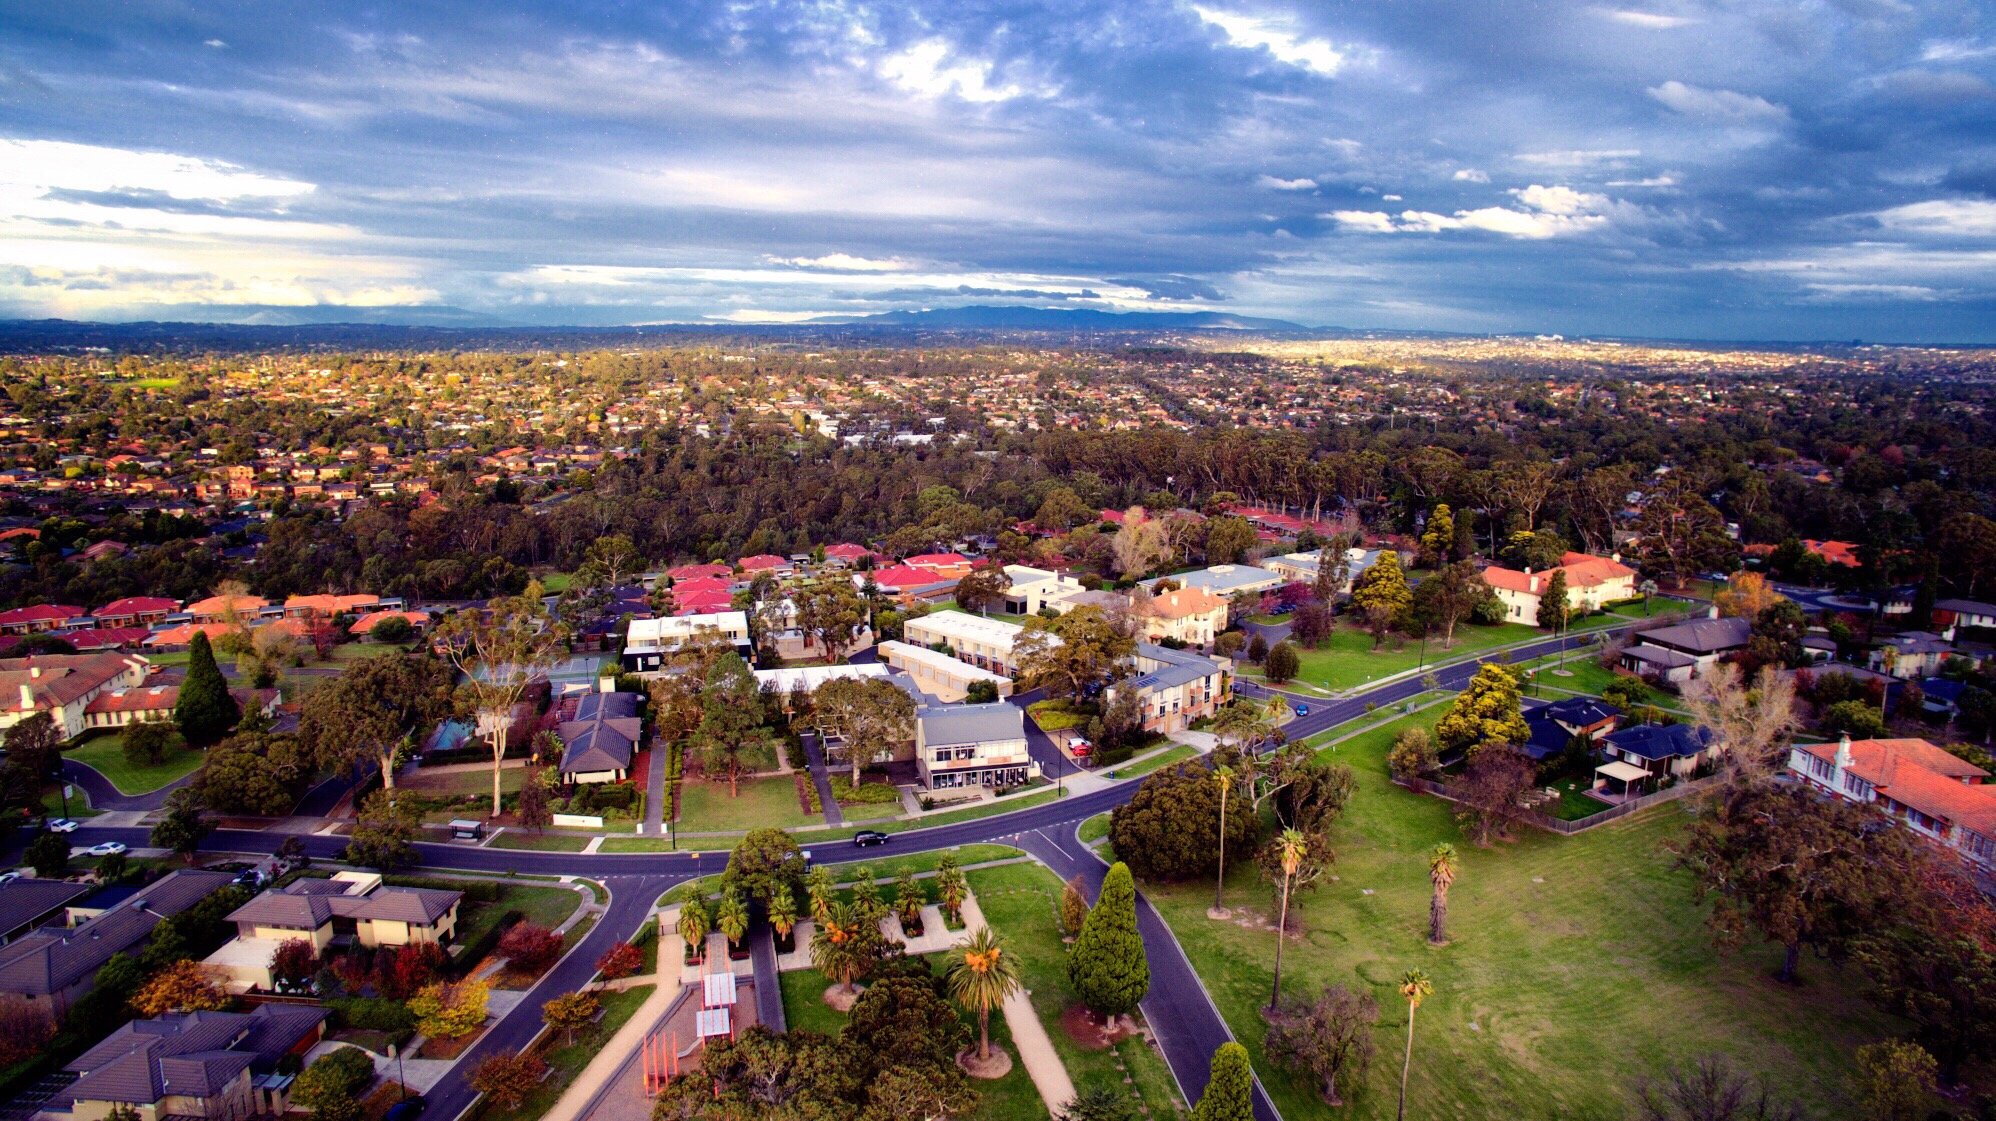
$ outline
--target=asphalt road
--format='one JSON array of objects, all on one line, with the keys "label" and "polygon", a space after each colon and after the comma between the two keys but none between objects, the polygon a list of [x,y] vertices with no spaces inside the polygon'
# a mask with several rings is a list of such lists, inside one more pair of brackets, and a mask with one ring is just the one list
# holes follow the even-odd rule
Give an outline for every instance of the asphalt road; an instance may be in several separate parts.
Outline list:
[{"label": "asphalt road", "polygon": [[[581,854],[484,848],[469,844],[421,843],[415,846],[422,865],[481,872],[587,876],[604,882],[613,895],[609,911],[579,946],[542,979],[517,1009],[490,1029],[430,1094],[429,1117],[455,1119],[476,1098],[465,1080],[484,1056],[521,1049],[540,1028],[540,1009],[547,998],[579,988],[593,973],[595,959],[614,942],[633,934],[661,893],[684,880],[724,870],[727,853]],[[1233,1036],[1167,925],[1139,892],[1139,921],[1152,971],[1152,987],[1142,1009],[1189,1104],[1195,1101],[1207,1082],[1212,1052]],[[1014,844],[1042,860],[1064,878],[1079,873],[1096,888],[1106,868],[1074,838],[1077,823],[1126,802],[1138,783],[1132,781],[1003,815],[891,835],[889,854],[933,851],[989,842]],[[1284,727],[1291,740],[1313,735],[1425,691],[1418,676],[1331,701],[1285,693],[1281,696],[1310,710]],[[218,852],[271,853],[286,838],[283,834],[217,829],[202,848]],[[146,829],[93,827],[86,822],[78,834],[78,844],[117,839],[135,847],[148,844]],[[1589,644],[1591,634],[1544,640],[1508,653],[1513,663]],[[1461,688],[1485,658],[1475,658],[1433,669],[1443,688]],[[300,838],[314,858],[333,858],[345,847],[343,837],[313,835]],[[1257,1080],[1255,1106],[1259,1121],[1280,1121]],[[1061,757],[1040,735],[1033,754],[1045,764]],[[846,844],[819,845],[818,859],[848,857]],[[1236,690],[1249,697],[1270,695],[1265,687],[1237,680]]]}]

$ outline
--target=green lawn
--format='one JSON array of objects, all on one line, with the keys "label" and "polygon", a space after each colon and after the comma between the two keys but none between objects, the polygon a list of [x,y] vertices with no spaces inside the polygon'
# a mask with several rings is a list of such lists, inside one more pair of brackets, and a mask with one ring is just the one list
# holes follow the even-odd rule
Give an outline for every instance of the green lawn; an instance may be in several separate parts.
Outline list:
[{"label": "green lawn", "polygon": [[[102,812],[90,806],[86,792],[80,787],[76,787],[68,798],[66,817],[81,820],[96,816]],[[51,784],[45,790],[41,802],[45,815],[49,817],[65,816],[65,802],[60,784]]]},{"label": "green lawn", "polygon": [[821,822],[821,817],[806,814],[801,808],[793,778],[786,776],[744,779],[739,786],[739,796],[731,796],[726,781],[688,780],[681,784],[680,812],[676,827],[680,833],[742,831],[765,827],[788,828]]},{"label": "green lawn", "polygon": [[[849,877],[862,865],[869,867],[875,878],[891,880],[905,871],[912,871],[918,874],[936,871],[943,852],[931,852],[875,859],[858,858],[829,865],[833,874],[842,880]],[[1023,855],[1019,849],[999,844],[970,844],[947,851],[957,857],[959,867],[1014,858]]]},{"label": "green lawn", "polygon": [[1062,1014],[1074,1000],[1066,978],[1065,953],[1056,919],[1062,887],[1059,878],[1040,864],[1021,864],[971,871],[967,876],[988,923],[999,932],[1017,954],[1023,986],[1076,1086],[1123,1086],[1126,1074],[1130,1079],[1129,1090],[1153,1118],[1171,1116],[1179,1107],[1174,1083],[1163,1058],[1140,1039],[1128,1039],[1115,1047],[1091,1051],[1077,1043],[1060,1022]]},{"label": "green lawn", "polygon": [[1078,828],[1077,835],[1084,844],[1090,844],[1108,836],[1111,814],[1104,812],[1084,820]]},{"label": "green lawn", "polygon": [[474,1121],[490,1118],[538,1118],[544,1116],[560,1098],[571,1082],[655,991],[653,985],[635,985],[623,990],[597,993],[605,1012],[599,1020],[577,1031],[572,1044],[560,1033],[551,1034],[542,1054],[551,1071],[550,1076],[533,1090],[518,1109],[502,1110],[482,1101],[473,1114]]},{"label": "green lawn", "polygon": [[67,758],[91,767],[105,776],[123,794],[130,796],[147,793],[161,788],[198,769],[206,756],[200,751],[186,748],[177,735],[164,760],[158,764],[132,764],[123,755],[123,735],[120,731],[98,735],[66,752]]},{"label": "green lawn", "polygon": [[1199,754],[1198,749],[1182,744],[1142,760],[1113,768],[1118,778],[1131,778],[1143,776],[1165,767],[1194,757]]},{"label": "green lawn", "polygon": [[[483,796],[489,802],[492,786],[492,774],[490,766],[476,770],[440,772],[419,770],[398,779],[397,787],[435,796]],[[522,767],[506,767],[500,771],[501,794],[518,793],[523,783],[526,769]]]},{"label": "green lawn", "polygon": [[[1339,855],[1335,876],[1299,901],[1304,934],[1285,954],[1284,991],[1299,995],[1333,982],[1369,991],[1379,1002],[1378,1057],[1350,1118],[1392,1117],[1407,1013],[1394,983],[1410,967],[1427,971],[1436,990],[1420,1011],[1410,1092],[1410,1117],[1616,1119],[1626,1116],[1633,1082],[1706,1053],[1723,1053],[1822,1117],[1853,1117],[1844,1089],[1854,1047],[1896,1034],[1899,1026],[1858,998],[1858,983],[1829,964],[1810,959],[1798,990],[1771,981],[1778,953],[1758,944],[1730,957],[1715,952],[1688,880],[1662,847],[1682,830],[1691,803],[1671,803],[1568,839],[1528,829],[1518,841],[1481,850],[1465,846],[1446,802],[1400,790],[1386,779],[1383,753],[1402,727],[1433,722],[1436,710],[1391,722],[1327,750],[1357,771],[1358,789],[1333,841]],[[1211,883],[1144,887],[1177,934],[1286,1117],[1324,1116],[1313,1086],[1259,1058],[1266,1027],[1258,1010],[1269,996],[1272,938],[1267,930],[1207,920]],[[1450,900],[1450,945],[1436,949],[1424,940],[1429,897],[1425,854],[1444,839],[1461,847],[1461,870]],[[1229,875],[1229,905],[1268,914],[1273,895],[1250,867]]]},{"label": "green lawn", "polygon": [[467,900],[461,903],[455,943],[467,946],[477,941],[509,911],[518,911],[529,921],[544,927],[553,928],[569,917],[580,904],[580,897],[568,888],[531,886],[508,883],[501,885],[499,900],[489,903]]},{"label": "green lawn", "polygon": [[[965,1121],[1047,1121],[1048,1113],[1022,1063],[1016,1062],[1003,1078],[989,1081],[971,1080],[980,1097],[976,1107],[958,1116]],[[792,1030],[809,1030],[831,1035],[844,1027],[845,1015],[830,1008],[821,998],[829,982],[816,970],[801,970],[782,974],[780,984],[787,1025]],[[994,1012],[991,1021],[992,1046],[1005,1047],[1017,1056],[1002,1016]],[[966,1012],[965,1021],[974,1033],[976,1021]],[[940,970],[941,961],[931,958],[933,965]]]},{"label": "green lawn", "polygon": [[[1372,635],[1359,628],[1342,623],[1333,635],[1314,650],[1298,647],[1299,663],[1298,679],[1332,689],[1347,689],[1421,666],[1424,660],[1422,643],[1393,635],[1375,651]],[[1457,627],[1452,647],[1444,648],[1439,636],[1427,640],[1424,659],[1429,664],[1462,657],[1483,650],[1542,637],[1538,629],[1515,622],[1488,627],[1465,624]]]}]

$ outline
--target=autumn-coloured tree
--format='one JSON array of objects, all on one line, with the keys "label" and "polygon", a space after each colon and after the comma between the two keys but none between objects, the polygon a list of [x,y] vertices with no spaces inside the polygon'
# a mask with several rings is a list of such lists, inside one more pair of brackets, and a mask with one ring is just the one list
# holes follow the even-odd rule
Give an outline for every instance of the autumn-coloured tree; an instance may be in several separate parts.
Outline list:
[{"label": "autumn-coloured tree", "polygon": [[1458,800],[1457,819],[1472,842],[1480,846],[1487,846],[1493,837],[1510,835],[1511,828],[1527,813],[1527,797],[1536,786],[1536,768],[1529,757],[1509,745],[1490,745],[1473,757],[1459,780],[1450,785]]},{"label": "autumn-coloured tree", "polygon": [[541,1083],[546,1071],[546,1064],[538,1055],[527,1053],[500,1053],[483,1060],[470,1078],[471,1085],[502,1110],[517,1110]]},{"label": "autumn-coloured tree", "polygon": [[619,942],[604,953],[596,962],[596,969],[605,979],[614,980],[635,975],[644,966],[643,953],[638,947],[626,942]]},{"label": "autumn-coloured tree", "polygon": [[417,1029],[427,1036],[435,1038],[456,1038],[477,1029],[486,1019],[490,990],[486,982],[479,980],[466,980],[457,982],[440,982],[427,986],[407,1002],[410,1010],[418,1017]]},{"label": "autumn-coloured tree", "polygon": [[233,1002],[216,982],[213,971],[197,962],[182,960],[165,967],[144,984],[132,998],[131,1005],[140,1015],[150,1017],[176,1012],[224,1010]]},{"label": "autumn-coloured tree", "polygon": [[500,939],[497,948],[508,960],[512,967],[524,972],[538,973],[550,966],[560,955],[563,943],[562,936],[550,929],[531,922],[522,921],[510,927]]},{"label": "autumn-coloured tree", "polygon": [[405,1000],[442,978],[447,958],[439,945],[425,942],[377,951],[374,982],[378,991],[387,998]]},{"label": "autumn-coloured tree", "polygon": [[576,1031],[591,1022],[601,1009],[601,1004],[595,996],[585,992],[574,992],[552,998],[544,1004],[542,1014],[544,1023],[549,1027],[563,1032],[568,1043],[573,1044]]},{"label": "autumn-coloured tree", "polygon": [[317,946],[310,939],[287,939],[279,944],[272,956],[270,972],[274,979],[289,984],[298,984],[308,980],[318,971],[320,959]]},{"label": "autumn-coloured tree", "polygon": [[1077,873],[1064,884],[1059,916],[1063,933],[1070,938],[1078,936],[1086,918],[1089,906],[1081,874]]},{"label": "autumn-coloured tree", "polygon": [[1775,591],[1764,574],[1743,571],[1733,574],[1728,580],[1727,587],[1714,595],[1713,603],[1721,617],[1744,617],[1748,619],[1758,619],[1763,611],[1786,599]]}]

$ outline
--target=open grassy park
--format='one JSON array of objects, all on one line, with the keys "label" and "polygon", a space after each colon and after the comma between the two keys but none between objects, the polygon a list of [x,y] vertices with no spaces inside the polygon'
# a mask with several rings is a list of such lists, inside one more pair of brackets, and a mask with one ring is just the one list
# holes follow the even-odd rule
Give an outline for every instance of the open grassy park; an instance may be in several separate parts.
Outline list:
[{"label": "open grassy park", "polygon": [[[1383,766],[1386,749],[1401,728],[1434,720],[1437,709],[1380,726],[1327,750],[1357,771],[1358,789],[1332,840],[1339,854],[1334,876],[1300,899],[1302,936],[1285,953],[1284,992],[1297,996],[1334,982],[1370,992],[1382,1008],[1375,1036],[1379,1050],[1363,1092],[1344,1114],[1356,1118],[1392,1118],[1407,1014],[1394,983],[1410,967],[1427,971],[1436,990],[1419,1012],[1408,1114],[1416,1117],[1618,1119],[1626,1116],[1636,1080],[1707,1053],[1723,1053],[1820,1117],[1855,1117],[1844,1087],[1855,1047],[1894,1034],[1896,1025],[1859,998],[1857,983],[1826,962],[1808,960],[1799,989],[1772,981],[1777,952],[1759,945],[1727,957],[1714,950],[1687,875],[1674,869],[1665,845],[1681,832],[1692,803],[1670,803],[1568,839],[1529,830],[1517,841],[1482,850],[1464,846],[1447,803],[1393,787]],[[1235,1033],[1250,1043],[1258,1071],[1286,1117],[1325,1116],[1314,1087],[1261,1057],[1273,946],[1271,889],[1248,867],[1228,875],[1234,923],[1207,919],[1211,882],[1143,887],[1177,934]],[[1461,847],[1461,871],[1451,896],[1449,946],[1428,945],[1426,853],[1441,840]]]},{"label": "open grassy park", "polygon": [[[1505,623],[1488,627],[1465,622],[1456,627],[1452,645],[1445,646],[1440,635],[1431,635],[1425,642],[1394,633],[1377,646],[1368,630],[1342,619],[1334,633],[1313,649],[1296,645],[1300,663],[1296,681],[1334,690],[1346,690],[1401,673],[1509,645],[1550,637],[1546,632],[1522,623]],[[1592,616],[1574,623],[1573,632],[1580,633],[1640,621],[1645,617],[1639,604]],[[1588,656],[1576,650],[1568,658],[1581,659]]]},{"label": "open grassy park", "polygon": [[201,751],[187,748],[176,733],[161,763],[133,763],[124,756],[122,731],[96,735],[64,753],[66,758],[90,767],[102,774],[124,795],[134,796],[160,789],[199,768],[205,756]]},{"label": "open grassy park", "polygon": [[808,814],[801,808],[793,778],[785,775],[745,779],[740,783],[738,796],[732,795],[726,781],[687,779],[680,786],[680,808],[676,828],[681,833],[745,831],[760,828],[789,828],[821,822],[821,816]]}]

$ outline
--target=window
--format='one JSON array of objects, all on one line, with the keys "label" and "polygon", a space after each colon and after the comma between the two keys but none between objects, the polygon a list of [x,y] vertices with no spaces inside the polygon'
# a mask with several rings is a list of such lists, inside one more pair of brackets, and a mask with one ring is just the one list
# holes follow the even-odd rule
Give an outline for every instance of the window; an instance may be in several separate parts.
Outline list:
[{"label": "window", "polygon": [[1871,800],[1875,788],[1873,784],[1847,773],[1845,779],[1845,787],[1854,798],[1861,801]]},{"label": "window", "polygon": [[933,762],[944,763],[950,761],[951,757],[951,753],[949,749],[945,748],[936,750],[933,755]]}]

